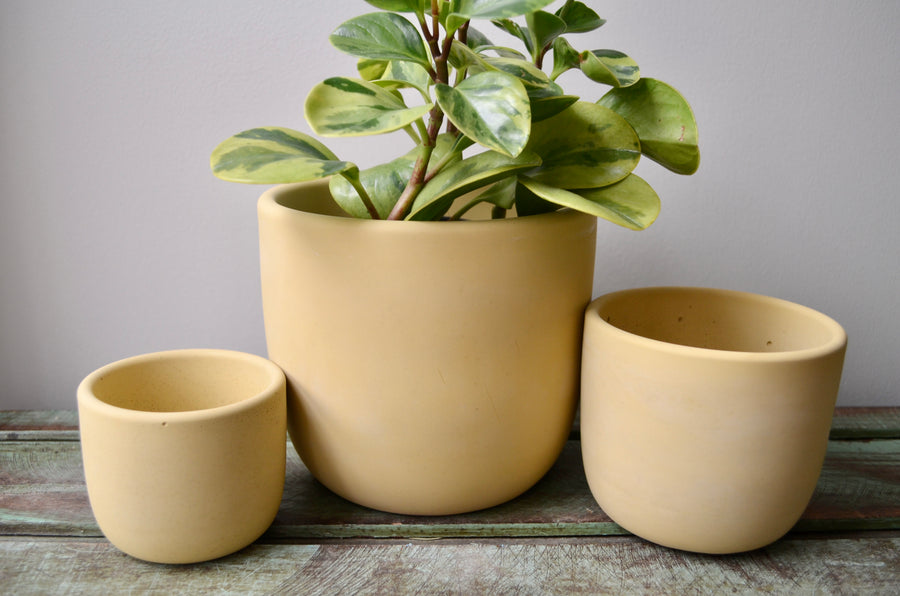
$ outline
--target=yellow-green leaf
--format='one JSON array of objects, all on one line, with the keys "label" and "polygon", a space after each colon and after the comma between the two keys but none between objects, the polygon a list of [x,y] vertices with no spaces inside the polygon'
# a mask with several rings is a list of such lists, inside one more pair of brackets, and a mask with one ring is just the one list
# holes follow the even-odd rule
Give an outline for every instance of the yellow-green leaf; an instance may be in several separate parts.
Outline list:
[{"label": "yellow-green leaf", "polygon": [[541,166],[527,175],[535,181],[559,188],[576,189],[606,186],[625,178],[636,166],[640,158],[640,143],[635,132],[625,119],[614,112],[600,105],[579,101],[555,116],[534,124],[527,149],[539,155],[542,160]]},{"label": "yellow-green leaf", "polygon": [[370,82],[360,79],[337,77],[327,80],[315,86],[308,95],[305,105],[305,116],[310,125],[317,134],[324,136],[359,136],[385,133],[402,128],[428,113],[432,106],[426,105],[408,108],[398,96]]},{"label": "yellow-green leaf", "polygon": [[437,101],[444,113],[457,128],[467,136],[485,147],[512,156],[519,155],[528,141],[531,124],[530,102],[525,88],[517,78],[497,71],[489,71],[476,74],[464,80],[456,87],[440,84],[436,86]]},{"label": "yellow-green leaf", "polygon": [[660,201],[658,196],[649,184],[638,176],[631,174],[620,182],[600,188],[570,191],[539,183],[524,177],[520,178],[520,183],[540,198],[560,206],[570,208],[603,218],[621,226],[634,230],[643,230],[654,222],[660,211]]},{"label": "yellow-green leaf", "polygon": [[234,182],[265,184],[276,184],[308,181],[356,169],[355,164],[339,160],[327,147],[308,135],[291,129],[275,127],[261,127],[242,132],[227,139],[218,145],[211,154],[210,164],[213,172],[219,178]]},{"label": "yellow-green leaf", "polygon": [[700,160],[697,124],[690,106],[679,92],[667,84],[654,79],[642,78],[638,83],[630,87],[610,90],[598,103],[615,111],[627,120],[637,133],[644,154],[673,172],[687,175],[692,174],[698,169]]}]

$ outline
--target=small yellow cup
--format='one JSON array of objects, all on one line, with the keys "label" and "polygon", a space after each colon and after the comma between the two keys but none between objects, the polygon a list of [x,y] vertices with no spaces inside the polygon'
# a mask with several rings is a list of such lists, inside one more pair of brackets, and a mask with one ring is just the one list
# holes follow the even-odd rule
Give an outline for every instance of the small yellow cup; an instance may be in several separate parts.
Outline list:
[{"label": "small yellow cup", "polygon": [[588,483],[597,502],[615,522],[637,535],[665,546],[707,553],[732,553],[758,548],[777,540],[797,522],[811,498],[823,465],[846,345],[846,334],[839,324],[817,311],[782,300],[748,293],[700,288],[646,288],[613,293],[596,299],[586,311],[582,372],[582,452]]},{"label": "small yellow cup", "polygon": [[77,389],[81,443],[86,483],[93,513],[104,535],[120,550],[139,559],[161,563],[191,563],[217,558],[239,550],[256,540],[272,523],[281,502],[285,476],[286,432],[285,376],[275,364],[258,356],[233,351],[197,349],[162,352],[128,358],[105,366],[87,376]]}]

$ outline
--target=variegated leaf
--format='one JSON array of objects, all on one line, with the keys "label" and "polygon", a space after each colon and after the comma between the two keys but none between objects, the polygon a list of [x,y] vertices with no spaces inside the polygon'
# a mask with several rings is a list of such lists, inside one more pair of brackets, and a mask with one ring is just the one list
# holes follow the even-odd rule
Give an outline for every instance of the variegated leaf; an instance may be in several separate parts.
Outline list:
[{"label": "variegated leaf", "polygon": [[476,196],[470,203],[463,208],[463,212],[467,211],[476,204],[484,202],[490,203],[506,210],[512,209],[515,204],[516,198],[515,192],[517,181],[516,176],[509,176],[496,182],[492,186]]},{"label": "variegated leaf", "polygon": [[650,185],[636,175],[631,174],[620,182],[600,188],[572,191],[565,190],[536,182],[525,177],[520,178],[520,182],[529,190],[542,199],[560,206],[570,208],[603,218],[624,227],[634,230],[643,230],[654,222],[660,212],[660,199]]},{"label": "variegated leaf", "polygon": [[533,55],[534,51],[533,41],[527,29],[522,27],[512,19],[495,19],[491,22],[499,28],[519,39],[525,45],[528,52]]},{"label": "variegated leaf", "polygon": [[487,151],[459,161],[443,170],[432,179],[421,191],[415,201],[407,219],[416,220],[433,220],[442,217],[455,199],[463,194],[482,187],[521,171],[532,168],[540,163],[540,158],[534,154],[526,152],[516,157],[510,157],[494,151]]},{"label": "variegated leaf", "polygon": [[538,182],[552,186],[569,189],[592,188],[609,185],[626,177],[636,166],[640,158],[640,143],[635,132],[625,119],[614,112],[596,104],[579,101],[557,115],[533,125],[530,140],[526,149],[538,154],[542,160],[542,165],[527,176]]},{"label": "variegated leaf", "polygon": [[377,85],[388,88],[410,87],[419,91],[424,98],[429,98],[429,88],[432,83],[432,79],[426,69],[419,65],[414,63],[402,61],[390,61],[378,81],[372,81]]},{"label": "variegated leaf", "polygon": [[446,26],[449,32],[454,31],[466,21],[472,19],[504,19],[523,15],[544,8],[555,0],[458,0],[455,11],[447,17]]},{"label": "variegated leaf", "polygon": [[[417,147],[406,154],[390,162],[360,171],[359,180],[371,199],[382,219],[386,219],[409,182],[416,160],[422,153],[422,147]],[[348,213],[357,218],[370,218],[369,213],[353,186],[342,177],[333,177],[330,182],[330,189],[335,201]],[[435,147],[432,152],[431,163],[435,163],[445,158],[448,152],[453,150],[455,140],[453,135],[443,134],[438,136]]]},{"label": "variegated leaf", "polygon": [[386,60],[361,58],[357,62],[357,71],[362,79],[369,81],[380,79],[390,63],[390,61]]},{"label": "variegated leaf", "polygon": [[314,87],[308,95],[305,105],[305,116],[310,125],[317,134],[324,136],[360,136],[384,133],[402,128],[428,113],[432,106],[427,105],[408,108],[399,97],[373,83],[359,79],[337,77],[328,79]]},{"label": "variegated leaf", "polygon": [[[386,163],[364,170],[360,171],[359,179],[372,201],[381,218],[386,219],[410,178],[416,160],[406,155]],[[357,218],[372,218],[352,184],[342,177],[333,177],[330,181],[329,186],[332,196],[345,212]]]},{"label": "variegated leaf", "polygon": [[454,13],[469,19],[501,19],[519,16],[542,9],[556,0],[459,0]]},{"label": "variegated leaf", "polygon": [[581,33],[595,30],[603,25],[606,21],[598,16],[593,10],[580,1],[567,3],[555,13],[566,23],[566,33]]},{"label": "variegated leaf", "polygon": [[452,123],[463,133],[481,145],[511,156],[517,156],[527,143],[531,125],[531,115],[528,95],[522,83],[514,77],[500,72],[481,72],[466,79],[454,88],[443,84],[435,85],[438,104]]},{"label": "variegated leaf", "polygon": [[550,77],[552,80],[556,80],[563,73],[571,69],[579,67],[581,58],[579,52],[574,49],[565,38],[560,37],[553,41],[553,67]]},{"label": "variegated leaf", "polygon": [[640,71],[636,62],[625,54],[614,50],[594,50],[582,52],[580,56],[580,68],[584,74],[594,81],[617,87],[627,87],[636,83],[640,78]]},{"label": "variegated leaf", "polygon": [[544,11],[536,11],[526,14],[526,22],[528,26],[528,31],[531,41],[530,45],[534,48],[532,52],[532,57],[536,58],[546,46],[550,44],[560,35],[566,31],[566,22],[558,16]]},{"label": "variegated leaf", "polygon": [[351,55],[364,58],[388,60],[403,60],[417,63],[427,68],[431,65],[425,44],[418,31],[410,22],[400,15],[389,12],[366,14],[350,19],[338,27],[329,38],[334,47]]},{"label": "variegated leaf", "polygon": [[210,162],[213,173],[219,178],[234,182],[265,184],[277,184],[307,181],[357,169],[354,164],[340,160],[326,147],[315,139],[301,132],[285,128],[265,127],[244,131],[224,141],[216,147],[212,153]]},{"label": "variegated leaf", "polygon": [[529,62],[519,59],[515,59],[503,57],[485,57],[484,62],[491,67],[497,70],[511,75],[517,78],[525,85],[526,89],[536,87],[546,87],[550,85],[551,81],[547,74]]},{"label": "variegated leaf", "polygon": [[610,90],[598,103],[617,112],[629,122],[639,136],[643,153],[673,172],[686,175],[693,174],[698,169],[700,160],[697,124],[690,106],[680,93],[667,84],[657,80],[644,78],[635,85],[627,88]]},{"label": "variegated leaf", "polygon": [[406,12],[423,13],[426,7],[426,0],[364,0],[369,4],[383,10],[398,12]]},{"label": "variegated leaf", "polygon": [[551,85],[543,88],[529,88],[528,91],[532,115],[532,123],[539,122],[562,112],[578,100],[578,96],[564,95],[562,88],[552,82]]}]

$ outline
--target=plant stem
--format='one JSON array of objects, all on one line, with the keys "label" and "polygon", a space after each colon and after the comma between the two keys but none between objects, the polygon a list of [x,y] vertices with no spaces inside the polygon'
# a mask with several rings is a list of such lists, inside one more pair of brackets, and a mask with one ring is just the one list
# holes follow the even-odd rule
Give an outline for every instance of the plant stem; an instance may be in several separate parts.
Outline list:
[{"label": "plant stem", "polygon": [[348,176],[343,173],[339,174],[344,177],[354,188],[365,206],[370,216],[374,220],[382,219],[368,193],[362,184],[358,176]]},{"label": "plant stem", "polygon": [[[423,135],[422,142],[423,151],[417,158],[409,181],[389,214],[388,219],[393,220],[403,219],[411,208],[415,200],[425,183],[431,156],[435,147],[437,138],[444,120],[444,114],[440,107],[435,104],[428,116],[427,135]],[[438,0],[431,0],[432,27],[430,31],[423,19],[420,23],[423,34],[429,45],[434,62],[434,67],[431,73],[433,80],[440,83],[449,84],[449,74],[448,61],[453,39],[452,35],[447,36],[440,44],[439,35],[440,28],[439,17],[439,5]]]},{"label": "plant stem", "polygon": [[393,220],[403,219],[411,207],[416,197],[424,184],[429,162],[436,143],[436,139],[444,117],[443,112],[435,105],[429,116],[428,134],[423,145],[423,151],[418,157],[414,165],[413,171],[407,185],[395,204],[387,219]]}]

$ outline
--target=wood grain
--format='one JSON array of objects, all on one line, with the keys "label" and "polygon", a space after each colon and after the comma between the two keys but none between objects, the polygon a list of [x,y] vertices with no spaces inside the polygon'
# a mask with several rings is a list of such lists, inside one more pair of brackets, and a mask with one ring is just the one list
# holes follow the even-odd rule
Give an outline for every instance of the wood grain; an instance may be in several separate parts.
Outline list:
[{"label": "wood grain", "polygon": [[659,547],[634,537],[420,542],[393,541],[331,542],[320,544],[255,544],[233,555],[203,564],[180,566],[152,564],[133,559],[100,540],[0,539],[0,576],[5,592],[22,596],[53,593],[78,594],[204,594],[495,594],[628,594],[633,593],[697,595],[735,593],[808,594],[892,594],[900,583],[900,537],[896,533],[876,534],[870,537],[829,537],[828,541],[790,538],[758,551],[732,556],[703,556]]},{"label": "wood grain", "polygon": [[[570,441],[549,474],[525,494],[503,505],[475,513],[444,517],[420,517],[393,515],[357,506],[335,495],[314,480],[288,443],[285,493],[278,515],[263,540],[297,540],[335,538],[435,538],[623,535],[628,534],[604,513],[592,498],[584,476],[578,441]],[[85,491],[79,445],[76,441],[28,440],[0,440],[0,534],[43,536],[100,536]],[[853,440],[831,440],[826,462],[813,499],[794,531],[862,530],[900,528],[900,440]],[[46,432],[68,432],[65,428]],[[21,425],[16,432],[28,431]]]},{"label": "wood grain", "polygon": [[334,495],[313,479],[289,444],[285,495],[274,525],[258,542],[231,556],[198,565],[176,566],[145,563],[122,554],[103,538],[93,519],[85,489],[74,412],[0,412],[0,593],[7,594],[196,594],[385,594],[408,593],[451,594],[614,594],[629,593],[684,594],[735,593],[896,594],[900,578],[900,409],[838,411],[823,472],[810,506],[792,533],[766,548],[736,556],[705,556],[663,548],[628,535],[605,515],[590,495],[581,465],[579,441],[571,440],[550,473],[530,491],[502,506],[466,515],[437,518],[398,516],[358,507]]}]

